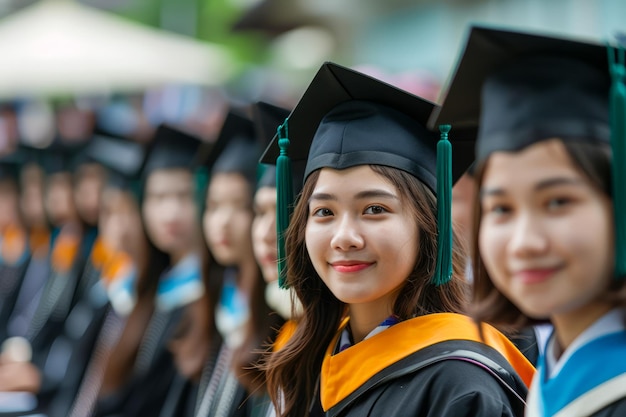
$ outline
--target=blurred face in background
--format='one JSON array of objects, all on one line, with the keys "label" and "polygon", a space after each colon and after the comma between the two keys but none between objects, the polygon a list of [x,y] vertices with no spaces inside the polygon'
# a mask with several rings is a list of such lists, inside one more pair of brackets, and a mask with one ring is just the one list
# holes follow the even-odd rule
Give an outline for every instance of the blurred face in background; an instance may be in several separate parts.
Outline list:
[{"label": "blurred face in background", "polygon": [[194,183],[192,174],[189,170],[182,168],[173,168],[154,171],[148,176],[145,186],[143,207],[142,208],[147,234],[155,246],[164,252],[175,257],[179,255],[183,256],[192,250],[196,242],[198,225],[197,220],[197,208],[194,198]]},{"label": "blurred face in background", "polygon": [[47,222],[44,206],[43,193],[44,195],[44,174],[40,167],[34,164],[23,167],[22,176],[22,189],[20,197],[20,208],[25,224],[29,227],[45,227]]},{"label": "blurred face in background", "polygon": [[146,246],[140,210],[138,205],[133,195],[129,192],[113,187],[105,186],[102,193],[102,200],[98,226],[100,237],[106,245],[114,250],[121,250],[136,258],[144,255],[143,251]]},{"label": "blurred face in background", "polygon": [[77,211],[81,219],[90,226],[96,226],[98,222],[98,217],[100,209],[100,198],[105,176],[103,168],[96,164],[84,164],[79,167],[75,177],[74,199]]},{"label": "blurred face in background", "polygon": [[277,202],[276,188],[272,187],[263,187],[256,192],[254,200],[254,219],[252,229],[253,248],[256,259],[261,268],[262,273],[266,282],[270,283],[278,279],[277,260],[277,241],[276,218],[276,200]]},{"label": "blurred face in background", "polygon": [[71,174],[66,172],[62,172],[49,175],[47,179],[47,183],[44,200],[44,205],[47,216],[51,223],[55,226],[61,226],[66,223],[78,220],[78,216],[74,202],[73,193],[73,187]]},{"label": "blurred face in background", "polygon": [[6,227],[11,225],[14,226],[20,224],[19,211],[19,198],[17,184],[13,181],[8,179],[6,180],[0,180],[0,231],[3,231]]},{"label": "blurred face in background", "polygon": [[239,265],[254,257],[251,238],[251,228],[253,219],[252,200],[252,192],[250,184],[240,173],[218,173],[212,177],[207,194],[207,203],[203,218],[203,230],[210,250],[217,262],[224,266],[234,266]]},{"label": "blurred face in background", "polygon": [[468,249],[472,240],[472,226],[474,211],[474,199],[476,192],[476,186],[474,178],[470,174],[466,173],[454,184],[452,191],[452,216],[453,226],[456,232],[461,239]]}]

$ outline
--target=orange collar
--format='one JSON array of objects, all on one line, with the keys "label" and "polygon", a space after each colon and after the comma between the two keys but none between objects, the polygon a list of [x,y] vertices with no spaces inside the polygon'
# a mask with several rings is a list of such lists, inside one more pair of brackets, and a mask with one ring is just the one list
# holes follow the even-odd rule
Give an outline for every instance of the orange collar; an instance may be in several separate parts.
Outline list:
[{"label": "orange collar", "polygon": [[293,320],[289,320],[284,323],[279,332],[271,349],[275,352],[283,348],[287,343],[295,332],[296,331],[297,323]]},{"label": "orange collar", "polygon": [[322,364],[320,387],[321,402],[324,410],[328,410],[344,399],[376,374],[402,359],[424,348],[444,341],[455,340],[467,340],[483,343],[495,349],[507,359],[528,387],[536,370],[517,348],[501,333],[490,325],[483,324],[484,341],[481,339],[476,325],[468,316],[452,313],[437,313],[410,319],[397,324],[337,354],[332,355],[342,330],[347,325],[348,319],[343,322],[328,348]]}]

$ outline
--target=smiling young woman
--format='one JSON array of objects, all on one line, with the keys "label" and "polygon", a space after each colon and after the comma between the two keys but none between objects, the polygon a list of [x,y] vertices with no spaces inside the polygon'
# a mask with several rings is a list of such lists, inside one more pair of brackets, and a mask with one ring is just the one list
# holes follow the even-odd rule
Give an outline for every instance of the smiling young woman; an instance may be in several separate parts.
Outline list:
[{"label": "smiling young woman", "polygon": [[[466,285],[463,258],[456,237],[449,236],[453,248],[450,255],[438,254],[438,224],[437,185],[437,134],[423,127],[434,106],[426,101],[347,68],[328,63],[322,67],[286,123],[293,142],[289,154],[294,161],[307,160],[303,190],[298,199],[286,235],[287,284],[295,292],[304,309],[292,336],[265,360],[264,367],[267,373],[269,393],[279,416],[329,415],[336,416],[384,415],[463,416],[522,415],[525,385],[534,371],[522,354],[501,334],[489,326],[484,327],[486,343],[482,343],[477,330],[461,312],[465,305]],[[451,273],[436,281],[437,264],[451,264]],[[469,164],[463,153],[456,153],[457,172],[463,172]],[[279,153],[270,145],[266,154]]]},{"label": "smiling young woman", "polygon": [[[529,394],[527,416],[611,416],[626,414],[626,367],[622,358],[626,343],[626,312],[623,306],[625,272],[618,261],[624,256],[619,234],[621,209],[613,204],[622,200],[621,177],[613,170],[624,163],[618,147],[625,139],[610,124],[609,90],[611,85],[607,62],[607,51],[604,46],[529,34],[480,28],[473,28],[439,118],[451,123],[458,119],[478,121],[480,111],[480,128],[477,144],[476,178],[478,186],[474,227],[474,315],[477,320],[499,325],[518,327],[548,320],[555,327],[539,360],[538,371]],[[498,56],[485,66],[482,56]],[[616,121],[623,123],[624,114],[616,114]],[[477,95],[467,94],[468,87]]]}]

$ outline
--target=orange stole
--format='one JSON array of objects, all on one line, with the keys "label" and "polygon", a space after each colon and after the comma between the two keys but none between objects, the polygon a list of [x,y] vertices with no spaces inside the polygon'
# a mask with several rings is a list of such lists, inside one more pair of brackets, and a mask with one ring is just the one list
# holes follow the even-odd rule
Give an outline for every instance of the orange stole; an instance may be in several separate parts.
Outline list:
[{"label": "orange stole", "polygon": [[104,281],[106,286],[108,286],[119,277],[123,271],[129,271],[132,267],[134,263],[131,257],[123,251],[117,251],[119,252],[112,253],[102,265],[101,279]]},{"label": "orange stole", "polygon": [[452,313],[437,313],[410,319],[397,324],[335,355],[332,354],[343,329],[348,324],[348,318],[343,322],[328,348],[322,364],[320,391],[322,407],[326,411],[336,405],[369,380],[372,376],[413,353],[440,342],[454,340],[467,340],[483,343],[495,349],[507,359],[528,387],[531,383],[535,370],[532,365],[507,337],[491,326],[483,323],[484,341],[480,337],[476,324],[468,316]]},{"label": "orange stole", "polygon": [[76,235],[74,233],[61,231],[55,242],[51,256],[51,264],[54,270],[58,272],[65,273],[69,271],[75,260],[80,248],[80,238]]},{"label": "orange stole", "polygon": [[40,257],[44,257],[47,255],[50,242],[50,233],[47,229],[43,228],[35,228],[30,231],[29,240],[30,249],[33,256],[40,258]]},{"label": "orange stole", "polygon": [[272,351],[274,352],[278,351],[284,347],[290,339],[296,330],[297,324],[294,320],[289,320],[284,323],[279,332],[272,346]]},{"label": "orange stole", "polygon": [[102,268],[112,254],[111,251],[101,238],[97,237],[95,241],[90,255],[90,259],[93,266],[98,270]]},{"label": "orange stole", "polygon": [[27,236],[24,230],[20,227],[13,225],[9,225],[5,229],[2,235],[2,257],[4,261],[10,265],[17,263],[24,255],[28,245]]}]

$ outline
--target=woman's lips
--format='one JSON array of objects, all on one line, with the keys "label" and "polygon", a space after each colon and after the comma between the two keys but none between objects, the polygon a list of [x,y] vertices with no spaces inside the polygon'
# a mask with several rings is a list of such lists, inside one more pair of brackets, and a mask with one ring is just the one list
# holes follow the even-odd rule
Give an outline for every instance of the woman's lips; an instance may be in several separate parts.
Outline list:
[{"label": "woman's lips", "polygon": [[359,272],[369,267],[374,264],[371,262],[349,261],[342,261],[340,262],[331,263],[332,268],[336,271],[342,273],[352,273]]},{"label": "woman's lips", "polygon": [[274,255],[266,255],[261,258],[261,264],[264,265],[276,265],[277,261],[277,257]]},{"label": "woman's lips", "polygon": [[552,268],[547,268],[527,269],[518,271],[514,274],[515,278],[521,281],[525,284],[536,284],[541,283],[546,281],[554,275],[561,267],[554,267]]}]

